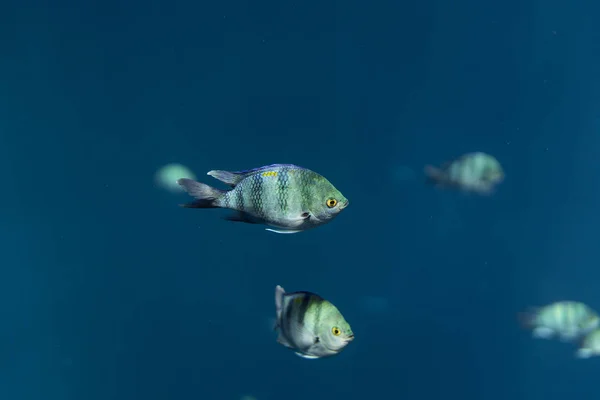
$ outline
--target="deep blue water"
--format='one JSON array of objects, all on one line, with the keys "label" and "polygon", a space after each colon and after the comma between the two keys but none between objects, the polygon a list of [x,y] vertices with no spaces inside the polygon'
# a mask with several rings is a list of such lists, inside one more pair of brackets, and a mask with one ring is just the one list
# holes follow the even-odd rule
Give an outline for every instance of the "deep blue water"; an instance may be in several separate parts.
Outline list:
[{"label": "deep blue water", "polygon": [[[529,306],[571,297],[600,308],[598,261],[600,113],[600,6],[590,1],[471,0],[343,1],[100,1],[4,1],[0,6],[0,162],[2,168],[0,298],[0,400],[238,399],[251,394],[258,400],[453,399],[520,400],[589,399],[596,395],[600,360],[574,360],[570,346],[533,339],[516,324],[516,313]],[[275,235],[255,226],[225,222],[218,210],[185,210],[176,206],[188,198],[155,188],[153,172],[170,161],[186,164],[208,183],[204,173],[212,169],[241,170],[273,163],[296,163],[323,174],[350,199],[351,205],[329,225],[295,235]],[[289,290],[311,290],[338,305],[356,333],[356,340],[335,358],[311,361],[301,359],[276,343],[268,321],[274,316],[273,291],[277,283]],[[422,183],[422,168],[474,150],[493,153],[505,167],[507,178],[493,198],[481,198],[437,190]],[[367,295],[386,301],[384,309],[368,307]]]}]

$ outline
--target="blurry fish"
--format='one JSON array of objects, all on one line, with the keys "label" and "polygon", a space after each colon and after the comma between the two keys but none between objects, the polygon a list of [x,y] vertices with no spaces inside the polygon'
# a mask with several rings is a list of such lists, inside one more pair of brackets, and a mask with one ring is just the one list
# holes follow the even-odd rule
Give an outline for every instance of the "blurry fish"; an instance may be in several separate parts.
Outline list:
[{"label": "blurry fish", "polygon": [[428,181],[442,187],[451,187],[460,189],[469,192],[485,195],[492,194],[495,186],[503,181],[504,177],[504,172],[500,164],[493,156],[480,152],[466,154],[452,161],[445,163],[440,168],[429,165],[425,166],[425,173],[428,177]]},{"label": "blurry fish", "polygon": [[596,329],[585,336],[581,342],[580,347],[576,353],[576,357],[581,358],[589,358],[593,356],[600,356],[600,329]]},{"label": "blurry fish", "polygon": [[302,292],[286,293],[281,286],[277,286],[275,290],[276,318],[276,329],[279,333],[277,340],[280,344],[293,350],[298,356],[308,359],[314,359],[336,355],[355,338],[350,326],[339,311],[333,304],[317,295],[309,292]]},{"label": "blurry fish", "polygon": [[533,330],[533,337],[538,338],[550,339],[557,336],[564,341],[570,341],[588,333],[597,328],[600,324],[600,319],[596,312],[582,302],[567,301],[553,303],[544,307],[534,308],[527,312],[519,314],[519,318],[524,328]]},{"label": "blurry fish", "polygon": [[188,168],[183,165],[174,163],[161,167],[155,174],[154,180],[157,186],[170,192],[175,193],[183,192],[183,188],[177,183],[177,179],[183,178],[196,179],[194,173]]},{"label": "blurry fish", "polygon": [[349,202],[326,178],[310,170],[290,164],[275,164],[246,171],[234,172],[215,170],[208,172],[207,174],[229,185],[233,189],[227,190],[217,189],[190,179],[179,179],[178,183],[192,196],[197,199],[193,202],[181,206],[189,208],[224,208],[236,210],[237,213],[225,219],[232,221],[267,225],[275,228],[266,230],[278,233],[296,233],[325,224],[330,221],[348,206]]}]

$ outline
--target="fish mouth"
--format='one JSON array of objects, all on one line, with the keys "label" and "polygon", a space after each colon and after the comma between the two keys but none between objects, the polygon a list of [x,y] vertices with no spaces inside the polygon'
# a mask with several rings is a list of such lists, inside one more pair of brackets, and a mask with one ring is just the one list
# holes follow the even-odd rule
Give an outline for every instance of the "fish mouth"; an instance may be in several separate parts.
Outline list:
[{"label": "fish mouth", "polygon": [[342,210],[346,208],[349,204],[349,200],[344,201],[346,202],[340,203],[339,209],[340,207],[340,210]]},{"label": "fish mouth", "polygon": [[338,353],[342,351],[348,344],[354,340],[354,334],[353,334],[346,337],[341,340],[342,343],[337,346],[333,347],[330,347],[323,343],[324,347],[331,351],[335,353]]}]

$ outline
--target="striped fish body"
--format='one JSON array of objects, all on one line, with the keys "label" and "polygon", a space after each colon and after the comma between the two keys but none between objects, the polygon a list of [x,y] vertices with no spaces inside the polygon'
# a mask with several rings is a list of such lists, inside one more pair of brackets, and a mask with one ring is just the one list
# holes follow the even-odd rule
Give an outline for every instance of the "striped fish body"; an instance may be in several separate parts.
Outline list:
[{"label": "striped fish body", "polygon": [[447,172],[450,180],[467,184],[475,184],[478,182],[483,181],[493,183],[494,179],[499,178],[502,170],[499,163],[494,157],[484,153],[470,153],[463,156],[454,162],[450,164]]},{"label": "striped fish body", "polygon": [[281,301],[282,307],[281,313],[277,314],[277,324],[279,331],[278,342],[285,346],[296,350],[304,354],[310,354],[312,348],[315,344],[315,339],[318,335],[317,328],[317,324],[320,318],[320,312],[325,301],[318,295],[307,292],[296,292],[282,295]]},{"label": "striped fish body", "polygon": [[524,315],[523,320],[528,327],[533,330],[534,337],[543,338],[559,337],[562,341],[570,341],[585,335],[598,327],[600,323],[600,319],[596,312],[584,303],[571,301],[563,301],[550,304],[541,308],[535,309]]},{"label": "striped fish body", "polygon": [[246,213],[273,226],[284,228],[292,227],[296,228],[304,223],[303,213],[308,211],[316,181],[323,178],[319,175],[311,171],[291,166],[277,166],[264,171],[258,171],[249,175],[237,184],[234,189],[224,194],[217,203],[220,207],[232,209]]},{"label": "striped fish body", "polygon": [[275,293],[276,313],[276,328],[279,332],[277,342],[295,351],[296,354],[304,358],[311,359],[333,356],[338,353],[355,337],[349,325],[336,307],[328,301],[313,293],[305,292],[286,293],[281,286],[277,286]]},{"label": "striped fish body", "polygon": [[268,225],[279,229],[274,231],[282,233],[291,233],[306,230],[327,223],[348,205],[348,200],[324,177],[310,170],[290,164],[276,164],[247,171],[233,172],[216,170],[207,173],[232,187],[231,191],[222,191],[194,181],[182,179],[179,182],[197,201],[186,206],[194,208],[208,208],[217,207],[235,210],[239,213],[227,218],[229,220]]},{"label": "striped fish body", "polygon": [[429,180],[441,186],[460,188],[465,191],[483,194],[490,194],[496,185],[500,183],[504,178],[504,173],[500,164],[493,156],[480,152],[466,154],[453,161],[446,163],[440,167],[426,166],[425,172]]}]

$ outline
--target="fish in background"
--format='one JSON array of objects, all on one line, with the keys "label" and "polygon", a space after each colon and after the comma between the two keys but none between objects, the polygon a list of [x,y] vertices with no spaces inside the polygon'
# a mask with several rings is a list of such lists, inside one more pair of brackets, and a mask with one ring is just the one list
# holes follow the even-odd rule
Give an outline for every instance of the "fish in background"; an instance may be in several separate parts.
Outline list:
[{"label": "fish in background", "polygon": [[428,182],[443,188],[453,188],[482,195],[489,195],[493,193],[496,186],[504,180],[504,171],[497,159],[490,155],[480,152],[476,152],[466,154],[454,160],[445,163],[438,167],[427,165],[424,170]]},{"label": "fish in background", "polygon": [[581,340],[579,349],[576,352],[576,358],[586,359],[595,356],[600,356],[600,329],[596,329],[589,333]]},{"label": "fish in background", "polygon": [[556,337],[565,342],[574,340],[586,335],[600,326],[600,318],[597,313],[584,303],[572,301],[561,301],[537,308],[532,308],[528,311],[519,314],[519,318],[522,325],[525,329],[532,330],[533,337],[537,338],[550,339]]},{"label": "fish in background", "polygon": [[177,183],[177,179],[183,178],[196,179],[194,173],[184,165],[176,163],[171,163],[160,168],[155,174],[154,179],[155,183],[159,188],[175,193],[183,192],[183,188]]},{"label": "fish in background", "polygon": [[210,170],[207,174],[229,185],[231,189],[224,191],[190,179],[179,179],[178,183],[196,200],[181,206],[187,208],[223,208],[235,210],[236,213],[226,218],[227,220],[254,224],[261,224],[273,227],[266,230],[278,233],[296,233],[328,223],[347,207],[349,202],[326,178],[310,170],[292,164],[275,164],[245,171],[232,172],[219,170]]},{"label": "fish in background", "polygon": [[275,288],[276,324],[275,328],[278,332],[277,342],[286,347],[291,349],[300,357],[308,359],[316,359],[335,355],[342,351],[354,338],[352,329],[341,313],[332,303],[313,293],[303,291],[290,293],[286,293],[280,285]]}]

